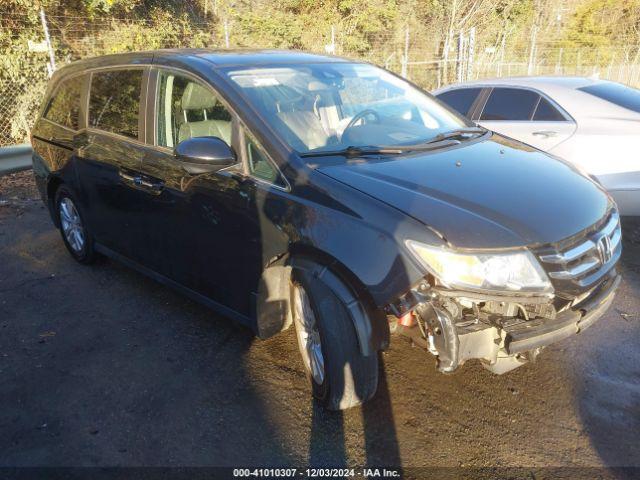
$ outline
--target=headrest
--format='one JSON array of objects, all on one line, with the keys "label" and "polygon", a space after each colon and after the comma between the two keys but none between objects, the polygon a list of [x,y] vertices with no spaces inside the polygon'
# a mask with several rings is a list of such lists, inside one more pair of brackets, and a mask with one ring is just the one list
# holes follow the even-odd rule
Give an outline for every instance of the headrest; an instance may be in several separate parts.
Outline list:
[{"label": "headrest", "polygon": [[213,108],[217,103],[217,99],[210,90],[198,84],[190,82],[187,85],[182,96],[181,105],[183,110],[198,110]]}]

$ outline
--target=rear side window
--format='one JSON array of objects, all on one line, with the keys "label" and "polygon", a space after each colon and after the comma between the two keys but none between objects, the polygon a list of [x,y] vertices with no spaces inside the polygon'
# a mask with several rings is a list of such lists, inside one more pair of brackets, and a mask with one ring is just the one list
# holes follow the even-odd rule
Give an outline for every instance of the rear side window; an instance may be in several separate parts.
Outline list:
[{"label": "rear side window", "polygon": [[58,87],[49,102],[44,113],[44,118],[63,126],[74,130],[78,130],[80,106],[80,99],[85,76],[78,76],[67,80],[63,80]]},{"label": "rear side window", "polygon": [[538,102],[540,95],[529,90],[512,88],[494,88],[491,93],[487,101],[480,120],[515,121],[527,121],[531,120],[534,109]]},{"label": "rear side window", "polygon": [[143,70],[119,70],[95,73],[92,75],[89,108],[89,123],[91,127],[133,138],[138,138],[138,127],[141,85]]},{"label": "rear side window", "polygon": [[560,111],[556,108],[547,100],[542,96],[534,114],[533,121],[565,121],[565,118]]},{"label": "rear side window", "polygon": [[584,87],[577,89],[632,111],[640,113],[640,90],[635,89],[618,83],[611,82],[607,82]]},{"label": "rear side window", "polygon": [[437,98],[464,116],[467,116],[473,104],[481,90],[480,88],[463,88],[465,89],[450,90],[438,95]]}]

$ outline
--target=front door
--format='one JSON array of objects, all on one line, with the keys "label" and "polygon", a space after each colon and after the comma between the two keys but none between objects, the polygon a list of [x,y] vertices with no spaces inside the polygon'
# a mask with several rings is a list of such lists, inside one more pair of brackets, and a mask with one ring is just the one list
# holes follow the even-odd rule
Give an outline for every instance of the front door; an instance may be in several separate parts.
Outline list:
[{"label": "front door", "polygon": [[153,105],[155,99],[153,136],[155,145],[148,147],[142,163],[141,174],[148,187],[141,213],[143,220],[142,242],[147,246],[142,253],[141,263],[175,282],[245,315],[249,313],[249,294],[238,288],[238,278],[243,275],[242,259],[249,245],[245,213],[248,200],[243,190],[244,171],[240,157],[237,164],[217,172],[194,175],[187,173],[174,156],[173,151],[178,142],[194,137],[213,136],[220,138],[238,151],[236,119],[212,89],[199,80],[186,74],[158,68],[151,76],[149,105]]}]

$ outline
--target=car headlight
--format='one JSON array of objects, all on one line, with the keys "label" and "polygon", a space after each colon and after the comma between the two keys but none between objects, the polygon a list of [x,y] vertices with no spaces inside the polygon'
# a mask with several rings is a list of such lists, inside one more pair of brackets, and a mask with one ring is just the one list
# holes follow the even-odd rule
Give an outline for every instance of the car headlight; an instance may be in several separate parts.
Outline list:
[{"label": "car headlight", "polygon": [[552,287],[546,274],[530,251],[522,250],[500,253],[458,252],[444,247],[432,246],[413,241],[407,241],[407,246],[425,268],[446,286],[452,288],[475,290],[487,290],[505,292],[517,292],[524,291],[529,292],[546,293],[552,291]]}]

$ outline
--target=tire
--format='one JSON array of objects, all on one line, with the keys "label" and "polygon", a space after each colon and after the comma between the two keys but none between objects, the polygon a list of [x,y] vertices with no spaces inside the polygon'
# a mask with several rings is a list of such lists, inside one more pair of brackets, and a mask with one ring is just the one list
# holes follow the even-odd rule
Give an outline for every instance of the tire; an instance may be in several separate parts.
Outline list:
[{"label": "tire", "polygon": [[71,255],[75,260],[82,264],[90,264],[96,261],[97,255],[94,249],[94,241],[93,237],[86,227],[79,203],[71,190],[66,185],[61,185],[57,190],[55,194],[54,204],[60,231],[64,244]]},{"label": "tire", "polygon": [[[327,410],[342,410],[359,405],[370,399],[375,394],[378,383],[378,357],[375,353],[367,357],[361,354],[356,332],[346,304],[321,280],[307,270],[298,270],[294,268],[292,274],[291,297],[292,316],[299,348],[314,397]],[[317,351],[316,345],[311,345],[316,334],[319,338],[323,364],[323,376],[317,374],[318,369],[314,368],[311,350]],[[309,312],[302,313],[305,294],[308,301],[306,309],[309,309],[314,317],[313,322],[309,321]],[[311,322],[316,326],[315,330],[308,327]]]}]

